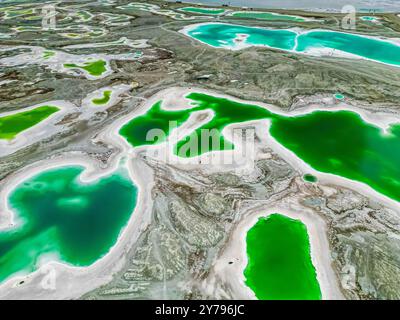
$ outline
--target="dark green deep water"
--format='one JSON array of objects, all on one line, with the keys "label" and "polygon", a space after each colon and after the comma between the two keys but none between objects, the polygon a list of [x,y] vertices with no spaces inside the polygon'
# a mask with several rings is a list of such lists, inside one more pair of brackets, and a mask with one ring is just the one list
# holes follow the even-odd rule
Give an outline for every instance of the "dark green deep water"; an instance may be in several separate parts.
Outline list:
[{"label": "dark green deep water", "polygon": [[[184,157],[193,157],[206,152],[218,150],[229,150],[235,147],[220,134],[221,144],[216,148],[208,141],[202,141],[201,129],[215,129],[220,133],[228,124],[260,119],[267,119],[271,121],[270,134],[278,142],[316,170],[321,172],[333,174],[364,183],[381,193],[395,200],[400,202],[400,124],[393,124],[385,134],[380,128],[363,120],[357,112],[347,111],[316,111],[303,115],[290,117],[273,113],[256,105],[235,102],[225,98],[221,98],[199,93],[191,93],[186,97],[194,102],[184,111],[167,111],[160,108],[160,102],[154,105],[145,115],[132,119],[121,129],[120,134],[126,138],[134,147],[142,145],[154,144],[159,142],[146,141],[146,132],[151,129],[158,128],[163,129],[168,128],[169,121],[177,121],[178,126],[186,121],[192,112],[206,110],[212,110],[215,114],[212,120],[202,126],[183,140],[178,142],[176,149],[178,155]],[[198,144],[198,148],[190,149],[188,145]],[[205,150],[200,147],[208,144],[210,148]],[[190,154],[188,150],[196,150]]]},{"label": "dark green deep water", "polygon": [[112,174],[90,183],[82,183],[77,180],[84,169],[77,166],[67,166],[44,171],[18,185],[9,196],[9,205],[19,223],[17,227],[0,232],[0,282],[18,272],[28,273],[37,269],[39,260],[46,254],[57,255],[60,260],[75,266],[88,266],[106,254],[116,242],[119,235],[132,213],[136,203],[137,190],[125,170],[120,168]]}]

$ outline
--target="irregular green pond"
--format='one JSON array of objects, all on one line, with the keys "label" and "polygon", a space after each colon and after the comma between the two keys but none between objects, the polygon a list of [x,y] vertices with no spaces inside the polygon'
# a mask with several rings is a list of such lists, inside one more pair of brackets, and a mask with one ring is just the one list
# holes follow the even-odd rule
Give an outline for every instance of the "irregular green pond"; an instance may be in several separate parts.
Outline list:
[{"label": "irregular green pond", "polygon": [[[170,132],[170,120],[178,126],[185,122],[193,112],[208,110],[213,111],[214,115],[212,119],[195,130],[185,138],[177,143],[174,153],[182,157],[194,157],[211,151],[230,150],[235,147],[229,142],[225,140],[221,132],[229,124],[262,119],[267,119],[271,121],[270,134],[276,141],[292,152],[317,171],[333,174],[364,183],[381,193],[395,200],[400,201],[400,137],[400,124],[393,124],[385,134],[380,127],[364,121],[358,113],[350,111],[315,111],[307,114],[290,117],[273,113],[267,109],[254,105],[236,102],[225,98],[221,98],[199,93],[191,93],[186,97],[192,101],[186,110],[170,111],[161,108],[161,102],[156,103],[148,112],[131,120],[122,127],[119,133],[134,147],[159,143],[165,140]],[[165,133],[161,138],[149,141],[146,137],[148,132],[153,129],[158,129]],[[211,138],[202,134],[202,130],[217,132]],[[216,136],[219,140],[217,145],[213,140]]]},{"label": "irregular green pond", "polygon": [[6,116],[0,117],[0,139],[11,140],[15,138],[18,134],[30,128],[44,120],[54,113],[60,110],[58,107],[45,105],[47,106],[41,106],[30,110],[8,115]]},{"label": "irregular green pond", "polygon": [[222,14],[227,10],[223,9],[213,8],[208,8],[190,7],[183,7],[185,8],[180,8],[179,11],[181,11],[199,14],[212,15],[218,15]]},{"label": "irregular green pond", "polygon": [[258,299],[263,300],[316,300],[321,299],[321,292],[317,278],[316,271],[312,263],[310,248],[310,243],[306,227],[301,221],[292,219],[280,214],[272,214],[265,218],[260,218],[256,224],[248,231],[246,238],[246,245],[247,249],[248,263],[244,271],[246,285],[252,290]]},{"label": "irregular green pond", "polygon": [[400,46],[392,42],[370,37],[355,34],[338,32],[323,30],[313,30],[299,34],[292,30],[280,29],[267,29],[259,27],[249,27],[245,26],[220,23],[203,23],[205,24],[195,25],[186,32],[187,35],[208,45],[218,48],[237,49],[245,46],[265,46],[278,49],[301,53],[306,53],[311,50],[330,49],[336,50],[378,62],[398,66],[400,65]]},{"label": "irregular green pond", "polygon": [[239,11],[231,13],[231,16],[239,18],[259,19],[262,20],[286,20],[290,21],[303,22],[307,20],[303,18],[298,16],[287,15],[276,13],[269,12],[255,11]]},{"label": "irregular green pond", "polygon": [[64,64],[64,67],[67,68],[78,69],[82,69],[88,72],[90,75],[95,76],[100,76],[107,71],[106,66],[106,61],[102,60],[98,60],[91,62],[87,62],[82,65],[78,65],[73,63],[68,63]]},{"label": "irregular green pond", "polygon": [[110,90],[106,90],[102,92],[103,96],[100,98],[96,98],[92,99],[92,102],[97,105],[103,105],[108,103],[110,99],[112,91]]},{"label": "irregular green pond", "polygon": [[112,174],[90,183],[83,183],[78,180],[84,169],[79,166],[66,166],[44,171],[31,178],[20,183],[11,193],[8,198],[9,207],[13,212],[19,224],[15,228],[0,231],[0,282],[17,273],[30,273],[37,269],[41,258],[47,255],[56,255],[62,261],[75,266],[88,266],[106,254],[115,243],[122,229],[127,223],[135,206],[137,190],[130,179],[126,170],[121,168]]}]

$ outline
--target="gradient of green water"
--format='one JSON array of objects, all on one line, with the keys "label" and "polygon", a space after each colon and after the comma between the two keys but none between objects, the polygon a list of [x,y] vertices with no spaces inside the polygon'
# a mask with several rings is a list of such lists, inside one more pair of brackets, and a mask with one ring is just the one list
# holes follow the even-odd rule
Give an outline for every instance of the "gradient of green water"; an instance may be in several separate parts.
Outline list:
[{"label": "gradient of green water", "polygon": [[257,46],[267,46],[273,48],[297,52],[305,52],[311,49],[333,49],[378,62],[396,66],[400,66],[400,46],[391,42],[355,34],[336,32],[324,30],[316,30],[298,34],[293,31],[282,29],[268,29],[257,27],[249,27],[245,26],[219,23],[205,23],[194,27],[187,32],[189,36],[206,44],[218,48],[237,48],[240,44],[236,41],[238,34],[243,34],[248,36],[244,43],[248,45]]},{"label": "gradient of green water", "polygon": [[11,229],[0,231],[0,282],[17,273],[30,273],[38,268],[38,263],[46,254],[56,255],[62,261],[75,266],[87,266],[93,263],[106,254],[115,243],[122,229],[127,223],[136,203],[137,190],[130,179],[126,170],[121,168],[112,174],[89,183],[83,183],[78,180],[84,169],[79,166],[66,166],[44,171],[20,183],[11,193],[8,198],[8,203],[19,225]]},{"label": "gradient of green water", "polygon": [[42,106],[26,111],[20,112],[6,116],[0,117],[0,139],[8,140],[12,140],[20,133],[30,128],[44,120],[54,113],[60,110],[58,107],[52,106]]},{"label": "gradient of green water", "polygon": [[[193,157],[210,151],[229,150],[235,147],[223,138],[221,132],[229,124],[262,119],[267,119],[271,121],[270,134],[276,141],[292,152],[317,171],[333,174],[364,183],[381,193],[395,200],[400,201],[400,138],[400,124],[393,124],[385,134],[381,128],[364,121],[357,113],[350,111],[316,111],[303,115],[290,117],[273,113],[256,105],[235,102],[225,98],[216,97],[199,93],[191,93],[186,97],[192,101],[187,110],[175,111],[168,111],[161,109],[161,102],[156,103],[145,115],[134,118],[122,127],[120,134],[134,147],[159,143],[166,140],[146,141],[146,133],[152,129],[160,129],[165,131],[168,137],[169,121],[176,121],[178,126],[185,122],[194,111],[212,110],[215,116],[209,121],[177,143],[176,154],[182,157]],[[217,147],[211,143],[211,139],[202,142],[201,132],[205,129],[214,129],[219,133],[220,143]],[[187,148],[194,144],[197,148]],[[198,152],[187,153],[194,150]],[[208,148],[202,148],[208,144]]]},{"label": "gradient of green water", "polygon": [[280,214],[272,214],[265,218],[260,218],[256,224],[248,231],[246,239],[248,263],[244,271],[247,286],[252,289],[258,299],[267,300],[316,300],[321,299],[321,293],[315,269],[312,263],[310,251],[310,243],[306,227],[301,221],[292,219]]}]

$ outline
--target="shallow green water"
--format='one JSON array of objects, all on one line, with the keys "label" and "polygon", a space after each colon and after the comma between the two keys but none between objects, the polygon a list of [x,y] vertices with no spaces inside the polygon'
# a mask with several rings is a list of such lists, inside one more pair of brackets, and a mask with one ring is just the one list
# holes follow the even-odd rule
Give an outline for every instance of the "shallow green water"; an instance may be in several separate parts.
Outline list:
[{"label": "shallow green water", "polygon": [[310,243],[306,227],[301,221],[292,219],[279,214],[272,214],[265,218],[260,218],[258,221],[247,233],[246,240],[248,263],[244,271],[246,281],[246,285],[250,287],[258,299],[267,300],[316,300],[321,299],[321,293],[315,269],[312,263],[310,251]]},{"label": "shallow green water", "polygon": [[235,40],[238,34],[244,34],[248,36],[246,43],[253,45],[261,45],[286,50],[291,50],[294,48],[295,44],[296,33],[292,31],[283,29],[279,30],[267,29],[261,28],[219,23],[208,23],[199,25],[188,32],[188,35],[202,42],[217,48],[235,48],[237,44]]},{"label": "shallow green water", "polygon": [[90,75],[95,76],[100,76],[105,72],[107,71],[106,66],[106,61],[102,60],[96,60],[98,61],[91,62],[87,62],[82,65],[78,65],[73,63],[68,63],[64,64],[64,67],[67,68],[78,69],[82,69],[88,72]]},{"label": "shallow green water", "polygon": [[215,8],[208,8],[190,7],[179,8],[180,11],[195,13],[199,14],[212,15],[219,15],[225,12],[227,10]]},{"label": "shallow green water", "polygon": [[[250,27],[237,25],[218,23],[208,23],[195,26],[186,33],[191,37],[216,48],[239,48],[245,44],[248,46],[266,46],[278,49],[305,53],[310,50],[321,49],[333,49],[378,62],[398,66],[400,66],[400,45],[395,44],[387,41],[355,34],[318,30],[310,31],[302,34],[298,34],[293,31],[282,29],[266,29],[258,27]],[[244,41],[238,42],[238,34],[246,35],[248,37]]]},{"label": "shallow green water", "polygon": [[110,99],[112,91],[110,90],[106,90],[102,92],[103,96],[100,98],[96,98],[92,99],[92,102],[97,105],[103,105],[108,103]]},{"label": "shallow green water", "polygon": [[20,133],[30,128],[44,120],[54,113],[60,110],[60,109],[54,106],[41,106],[36,108],[26,111],[13,114],[6,116],[0,117],[0,139],[9,140],[13,139]]},{"label": "shallow green water", "polygon": [[268,12],[254,11],[239,11],[237,12],[233,12],[232,15],[233,17],[244,18],[254,19],[267,20],[281,20],[296,21],[301,22],[306,21],[304,18],[296,16],[288,15],[281,14]]},{"label": "shallow green water", "polygon": [[119,169],[111,175],[90,183],[83,183],[77,180],[83,171],[83,167],[73,166],[66,166],[44,171],[20,183],[9,196],[8,203],[15,215],[19,225],[13,229],[0,231],[0,282],[19,272],[28,273],[37,269],[39,260],[49,254],[58,256],[61,261],[77,266],[87,266],[93,263],[107,253],[116,242],[121,230],[126,224],[134,208],[136,201],[136,188],[132,183],[125,169]]},{"label": "shallow green water", "polygon": [[[221,133],[224,128],[229,124],[262,119],[267,119],[271,120],[270,134],[278,142],[316,170],[321,172],[330,173],[367,184],[377,191],[400,202],[400,128],[400,124],[395,124],[389,128],[388,133],[384,134],[380,128],[370,123],[364,122],[357,113],[349,111],[316,111],[303,115],[291,117],[275,114],[256,105],[239,103],[226,99],[198,93],[191,93],[186,97],[192,101],[187,110],[175,111],[168,111],[161,109],[161,102],[156,103],[145,115],[134,118],[121,128],[120,133],[133,146],[150,145],[164,141],[169,132],[169,121],[175,121],[178,126],[185,122],[194,111],[212,110],[214,114],[212,120],[205,124],[177,143],[175,153],[182,157],[193,157],[210,151],[227,150],[235,148],[230,142],[225,140]],[[152,129],[160,129],[166,134],[162,138],[154,141],[146,141],[146,133]],[[211,138],[202,136],[202,130],[216,130],[220,144],[214,145]]]}]

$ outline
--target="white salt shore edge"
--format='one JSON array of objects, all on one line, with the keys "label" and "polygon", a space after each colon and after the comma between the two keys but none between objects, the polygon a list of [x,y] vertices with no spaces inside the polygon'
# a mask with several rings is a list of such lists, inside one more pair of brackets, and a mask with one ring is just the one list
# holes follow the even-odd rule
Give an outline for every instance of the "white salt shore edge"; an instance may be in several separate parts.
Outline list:
[{"label": "white salt shore edge", "polygon": [[[100,168],[98,163],[80,154],[75,155],[71,153],[66,157],[41,161],[26,167],[4,180],[0,196],[0,212],[7,212],[0,222],[0,229],[10,227],[16,222],[7,207],[7,196],[14,187],[29,177],[47,169],[67,165],[83,165],[86,169],[81,178],[83,182],[92,180],[113,172],[122,158],[126,158],[130,176],[138,190],[137,204],[127,225],[121,232],[119,239],[107,254],[89,267],[74,267],[58,261],[45,260],[38,270],[28,275],[15,276],[0,285],[0,299],[70,299],[77,298],[87,292],[107,283],[112,279],[112,275],[121,269],[126,261],[126,254],[136,241],[141,233],[151,221],[151,209],[152,205],[151,192],[154,183],[152,170],[138,158],[140,152],[158,149],[159,155],[168,154],[174,163],[185,168],[198,167],[199,159],[205,160],[217,155],[242,151],[240,144],[235,151],[211,152],[198,157],[187,159],[179,158],[172,154],[167,143],[154,146],[131,147],[118,133],[121,127],[132,118],[144,113],[157,101],[163,100],[163,109],[186,109],[189,101],[184,97],[191,92],[200,92],[244,103],[250,103],[287,116],[291,116],[308,113],[318,109],[314,107],[288,113],[283,112],[279,108],[259,102],[244,101],[227,95],[196,88],[171,88],[159,92],[129,114],[119,119],[100,133],[96,139],[111,144],[120,149],[120,153],[112,158],[107,169]],[[222,131],[228,140],[232,139],[232,129],[250,124],[255,125],[258,136],[262,133],[261,140],[257,148],[268,146],[300,172],[314,174],[322,184],[333,184],[353,189],[385,205],[398,213],[399,207],[397,202],[378,193],[368,186],[348,179],[315,171],[292,153],[280,145],[268,135],[269,122],[264,120],[229,125]],[[326,253],[320,257],[321,250],[326,248],[326,237],[324,228],[315,213],[312,218],[305,214],[296,218],[301,218],[308,228],[312,250],[311,254],[324,298],[338,297],[337,291],[331,281],[337,281],[336,277],[331,278],[330,263],[326,257]],[[360,114],[365,120],[380,126],[383,130],[391,123],[400,121],[397,116],[387,116],[383,113],[372,113],[342,103],[327,110],[352,110]],[[48,266],[57,272],[57,285],[55,290],[43,290],[42,282],[44,277],[43,270],[48,270]],[[193,115],[182,127],[171,132],[171,137],[180,137],[200,126],[205,120],[199,123]],[[244,237],[245,232],[254,222],[256,216],[272,212],[269,207],[255,213],[247,215],[236,230]],[[225,172],[233,169],[246,172],[251,168],[247,162],[239,166],[219,164],[207,167],[206,171]],[[243,268],[239,268],[228,277],[243,279]],[[295,216],[293,212],[279,206],[275,212]],[[247,287],[242,286],[240,293],[243,297],[251,298]],[[245,255],[243,248],[237,243],[235,251]],[[19,286],[20,281],[25,282]]]},{"label": "white salt shore edge", "polygon": [[0,157],[10,154],[20,149],[25,146],[30,145],[42,139],[49,137],[57,132],[57,128],[56,123],[62,120],[65,115],[70,112],[76,112],[80,109],[78,107],[70,102],[62,100],[56,100],[52,101],[49,101],[31,106],[26,108],[10,112],[1,113],[0,117],[3,117],[35,109],[44,106],[53,106],[59,108],[59,110],[37,124],[16,135],[16,137],[10,141],[6,140],[0,139]]},{"label": "white salt shore edge", "polygon": [[[97,112],[102,111],[118,103],[121,99],[121,95],[128,93],[132,86],[123,84],[118,85],[103,87],[90,93],[84,98],[78,106],[71,102],[63,100],[48,101],[15,111],[3,113],[0,114],[0,117],[2,117],[27,111],[35,109],[42,106],[54,106],[60,109],[59,110],[37,124],[17,134],[15,138],[11,140],[6,140],[0,139],[0,157],[8,155],[21,149],[58,133],[62,131],[62,126],[57,123],[67,116],[75,113],[79,113],[78,120],[87,120]],[[108,102],[102,105],[96,105],[91,101],[96,98],[103,98],[103,91],[112,91]]]},{"label": "white salt shore edge", "polygon": [[303,30],[297,27],[293,28],[283,29],[285,30],[293,32],[297,34],[295,41],[295,45],[293,49],[283,49],[274,47],[264,44],[254,44],[246,42],[247,37],[242,35],[236,39],[239,40],[233,45],[225,44],[219,47],[211,45],[190,35],[189,32],[190,32],[203,25],[216,24],[238,26],[256,29],[277,30],[282,30],[272,28],[251,26],[251,27],[243,25],[221,22],[203,22],[205,23],[200,23],[188,25],[178,31],[186,36],[212,48],[237,51],[253,47],[260,47],[297,54],[318,57],[328,57],[343,58],[369,61],[393,67],[400,67],[399,65],[391,64],[368,58],[333,48],[319,47],[310,47],[303,51],[297,51],[297,38],[298,36],[312,32],[320,32],[318,31],[341,33],[346,34],[350,34],[385,42],[398,46],[400,46],[400,39],[396,38],[386,38],[355,33],[348,33],[339,31],[322,29]]},{"label": "white salt shore edge", "polygon": [[306,226],[310,243],[310,254],[316,273],[321,292],[322,299],[327,300],[336,299],[334,300],[343,299],[343,295],[340,291],[336,278],[337,278],[331,266],[332,262],[330,256],[329,245],[326,234],[327,233],[325,222],[317,215],[310,210],[305,210],[301,207],[294,204],[283,203],[276,207],[257,208],[249,211],[246,218],[239,222],[235,229],[230,235],[228,244],[221,255],[216,262],[211,272],[213,280],[216,275],[225,282],[229,284],[235,294],[241,299],[256,299],[255,295],[251,289],[246,286],[245,282],[244,271],[248,263],[246,240],[247,233],[257,222],[259,218],[268,216],[275,213],[278,213],[293,219],[299,220]]}]

